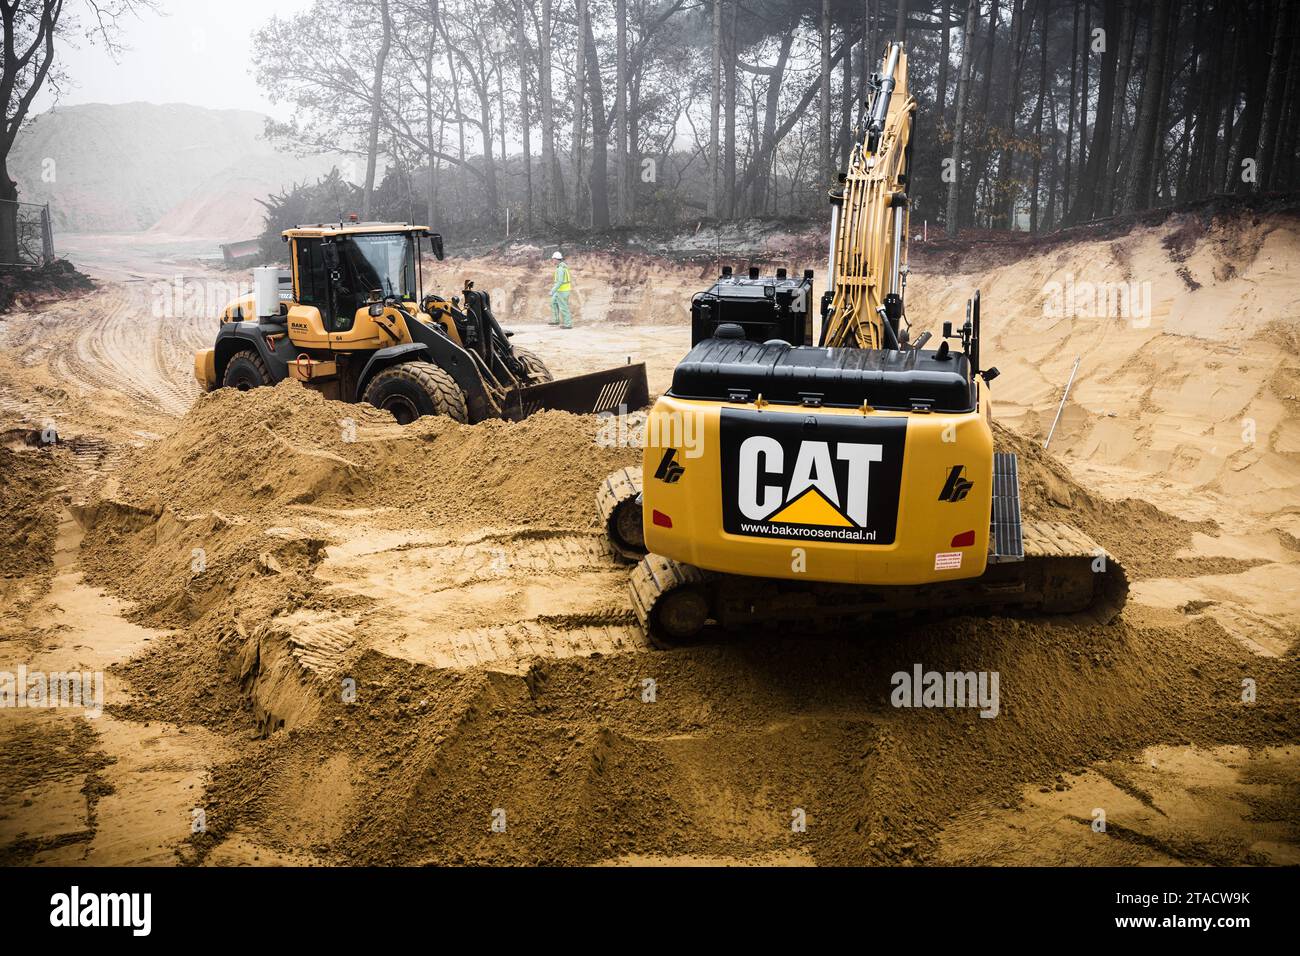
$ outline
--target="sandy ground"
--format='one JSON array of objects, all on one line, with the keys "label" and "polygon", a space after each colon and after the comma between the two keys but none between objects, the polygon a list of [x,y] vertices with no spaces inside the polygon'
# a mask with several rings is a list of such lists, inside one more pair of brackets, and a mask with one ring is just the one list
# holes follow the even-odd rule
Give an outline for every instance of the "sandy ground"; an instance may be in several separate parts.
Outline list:
[{"label": "sandy ground", "polygon": [[[917,329],[955,318],[973,287],[984,289],[985,362],[1003,370],[993,392],[1025,465],[1026,507],[1079,523],[1126,564],[1134,587],[1122,619],[1107,627],[993,617],[883,626],[829,637],[769,633],[717,635],[703,646],[660,653],[645,645],[626,598],[626,570],[602,546],[591,503],[600,476],[639,457],[635,448],[601,444],[597,420],[555,413],[470,429],[429,419],[404,429],[370,409],[329,404],[298,387],[200,397],[190,375],[191,352],[214,333],[212,310],[174,289],[222,289],[232,276],[203,266],[201,245],[101,236],[63,242],[101,285],[85,298],[0,320],[0,451],[15,494],[5,507],[0,669],[105,671],[107,706],[99,717],[71,709],[0,709],[0,861],[11,863],[507,863],[1286,864],[1300,861],[1296,638],[1300,614],[1300,477],[1294,263],[1300,259],[1300,225],[1279,219],[1139,228],[1115,241],[1089,240],[993,268],[915,262],[908,307]],[[562,332],[543,325],[546,250],[429,266],[446,290],[473,272],[512,328],[562,376],[629,359],[648,362],[652,391],[664,389],[685,347],[688,296],[705,287],[717,264],[575,253],[578,328]],[[922,662],[927,669],[998,671],[1002,713],[891,708],[890,675]],[[1063,282],[1150,282],[1148,316],[1052,315],[1044,288]],[[1076,356],[1081,365],[1047,459],[1038,453]]]}]

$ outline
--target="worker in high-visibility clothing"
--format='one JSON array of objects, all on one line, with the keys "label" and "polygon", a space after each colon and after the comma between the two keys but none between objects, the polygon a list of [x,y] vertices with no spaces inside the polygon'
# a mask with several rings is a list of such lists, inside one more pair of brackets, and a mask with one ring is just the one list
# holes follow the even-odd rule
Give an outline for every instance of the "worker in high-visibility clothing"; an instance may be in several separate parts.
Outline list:
[{"label": "worker in high-visibility clothing", "polygon": [[568,329],[572,329],[572,319],[569,302],[572,285],[570,271],[561,252],[556,250],[551,258],[556,262],[555,276],[551,292],[551,298],[552,318],[549,324]]}]

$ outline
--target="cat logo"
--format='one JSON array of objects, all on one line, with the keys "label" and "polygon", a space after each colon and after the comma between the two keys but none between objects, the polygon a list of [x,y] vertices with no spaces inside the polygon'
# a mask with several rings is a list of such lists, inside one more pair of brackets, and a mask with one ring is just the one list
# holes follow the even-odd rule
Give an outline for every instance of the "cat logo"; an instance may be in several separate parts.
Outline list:
[{"label": "cat logo", "polygon": [[958,465],[953,467],[949,473],[945,484],[939,495],[938,500],[953,503],[963,501],[973,487],[973,483],[965,478],[965,465]]},{"label": "cat logo", "polygon": [[669,448],[665,453],[654,475],[655,478],[669,484],[676,483],[685,472],[685,468],[674,460],[676,455],[676,448]]},{"label": "cat logo", "polygon": [[724,530],[739,535],[890,545],[895,535],[906,421],[893,418],[867,422],[826,415],[816,416],[723,410],[721,425],[722,477]]}]

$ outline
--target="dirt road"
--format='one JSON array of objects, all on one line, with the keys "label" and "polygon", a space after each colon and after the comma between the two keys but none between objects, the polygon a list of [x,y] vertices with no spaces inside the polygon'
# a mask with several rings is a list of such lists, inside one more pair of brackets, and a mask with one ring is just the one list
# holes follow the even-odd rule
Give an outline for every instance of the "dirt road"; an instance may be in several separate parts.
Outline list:
[{"label": "dirt road", "polygon": [[[1078,519],[1131,569],[1135,589],[1122,619],[1110,627],[992,618],[882,627],[830,637],[764,633],[720,636],[699,648],[657,653],[641,638],[625,594],[626,570],[604,550],[591,509],[596,481],[639,453],[609,438],[604,421],[558,414],[468,428],[429,419],[403,429],[370,408],[335,406],[296,386],[201,398],[190,377],[190,352],[211,337],[214,319],[183,291],[230,278],[194,264],[191,249],[136,250],[100,236],[83,247],[104,284],[87,299],[0,321],[0,408],[10,440],[2,453],[21,493],[3,517],[21,545],[6,556],[0,669],[107,671],[105,712],[0,708],[0,860],[23,863],[675,862],[810,863],[1295,863],[1300,856],[1296,643],[1300,579],[1294,406],[1247,345],[1219,342],[1198,351],[1201,378],[1160,364],[1170,350],[1182,364],[1198,342],[1162,325],[1157,332],[1185,350],[1142,348],[1148,329],[1112,330],[1091,356],[1060,438],[1066,469],[1024,447],[1027,505]],[[575,261],[575,274],[596,286],[572,333],[542,325],[534,263],[509,259],[447,266],[490,270],[516,337],[565,375],[628,358],[648,361],[656,392],[685,347],[684,312],[648,309],[701,287],[700,267],[635,263],[616,282],[609,263]],[[1057,373],[1095,322],[1043,323],[1030,350],[1019,325],[1034,302],[1026,274],[1048,282],[1060,256],[983,275],[1007,416],[1033,437],[1055,407]],[[915,667],[1000,674],[1000,714],[893,707],[891,678]],[[1263,434],[1257,446],[1179,470],[1192,443],[1245,413]],[[914,277],[909,313],[949,317],[974,276]],[[30,433],[53,421],[64,443],[31,448]],[[1227,298],[1232,282],[1281,280],[1249,274],[1202,285]],[[1234,380],[1232,409],[1209,416]],[[1073,249],[1081,272],[1100,251]],[[1197,406],[1206,374],[1218,398]],[[1133,241],[1162,250],[1158,234]]]}]

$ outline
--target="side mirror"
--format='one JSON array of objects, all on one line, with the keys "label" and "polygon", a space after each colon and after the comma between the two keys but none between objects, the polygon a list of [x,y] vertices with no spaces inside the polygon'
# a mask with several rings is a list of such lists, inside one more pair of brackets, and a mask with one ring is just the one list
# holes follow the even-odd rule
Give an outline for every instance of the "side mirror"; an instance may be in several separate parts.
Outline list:
[{"label": "side mirror", "polygon": [[440,261],[444,260],[444,247],[442,235],[434,233],[429,236],[430,242],[431,250],[436,259]]},{"label": "side mirror", "polygon": [[340,264],[340,259],[337,246],[333,243],[322,243],[322,255],[324,263],[327,269],[334,270],[338,268]]}]

